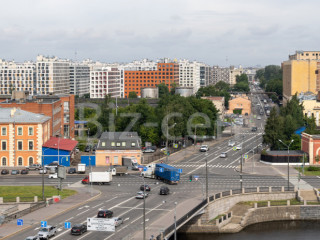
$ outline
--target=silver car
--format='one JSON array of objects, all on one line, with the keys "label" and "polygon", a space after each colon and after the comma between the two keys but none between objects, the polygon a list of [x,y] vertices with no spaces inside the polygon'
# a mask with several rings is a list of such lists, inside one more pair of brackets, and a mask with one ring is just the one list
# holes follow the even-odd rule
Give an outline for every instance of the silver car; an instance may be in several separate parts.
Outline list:
[{"label": "silver car", "polygon": [[122,224],[123,224],[123,219],[119,217],[115,217],[111,218],[115,221],[115,227],[117,227]]},{"label": "silver car", "polygon": [[139,191],[138,193],[137,191],[136,199],[140,199],[147,198],[148,197],[148,193],[143,194],[145,193],[143,191]]},{"label": "silver car", "polygon": [[47,225],[49,226],[45,227],[44,227],[40,229],[38,233],[38,237],[41,239],[46,239],[46,240],[50,238],[51,237],[55,236],[55,235],[57,231],[56,227],[54,226]]},{"label": "silver car", "polygon": [[39,240],[38,236],[30,236],[25,239],[26,240]]}]

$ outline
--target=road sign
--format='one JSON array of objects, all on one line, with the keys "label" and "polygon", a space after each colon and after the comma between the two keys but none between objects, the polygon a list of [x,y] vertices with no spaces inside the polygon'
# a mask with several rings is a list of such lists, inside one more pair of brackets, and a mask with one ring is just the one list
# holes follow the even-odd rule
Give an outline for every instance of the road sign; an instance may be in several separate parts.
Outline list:
[{"label": "road sign", "polygon": [[147,169],[149,168],[145,167],[144,166],[143,171],[147,171]]},{"label": "road sign", "polygon": [[174,148],[178,148],[178,144],[173,144],[173,146]]},{"label": "road sign", "polygon": [[248,155],[244,155],[244,159],[248,159]]},{"label": "road sign", "polygon": [[71,223],[69,222],[65,222],[64,225],[65,230],[66,229],[70,229],[71,227]]},{"label": "road sign", "polygon": [[164,168],[159,168],[159,172],[164,172]]},{"label": "road sign", "polygon": [[233,147],[233,150],[236,151],[238,149],[235,147]]},{"label": "road sign", "polygon": [[101,231],[114,232],[115,230],[115,221],[114,219],[102,218],[87,218],[87,230],[97,231]]},{"label": "road sign", "polygon": [[47,227],[47,221],[41,221],[41,227]]},{"label": "road sign", "polygon": [[23,226],[23,219],[17,219],[17,226]]},{"label": "road sign", "polygon": [[184,171],[182,169],[178,169],[178,172],[181,173]]},{"label": "road sign", "polygon": [[194,175],[194,179],[197,181],[199,178],[199,176],[198,175]]}]

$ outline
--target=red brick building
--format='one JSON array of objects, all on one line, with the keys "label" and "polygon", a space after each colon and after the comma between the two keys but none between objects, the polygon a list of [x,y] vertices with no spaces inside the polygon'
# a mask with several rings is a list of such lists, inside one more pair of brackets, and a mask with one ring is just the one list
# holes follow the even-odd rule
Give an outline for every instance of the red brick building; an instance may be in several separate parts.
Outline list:
[{"label": "red brick building", "polygon": [[74,138],[74,118],[75,106],[74,95],[59,95],[37,96],[28,96],[24,94],[13,94],[10,99],[6,99],[0,103],[0,107],[5,108],[19,108],[26,111],[39,114],[43,114],[50,117],[50,136],[54,136],[59,135],[69,138]]},{"label": "red brick building", "polygon": [[316,165],[320,164],[320,135],[310,135],[306,133],[303,132],[301,135],[301,150],[305,152],[309,155],[309,164],[312,165]]},{"label": "red brick building", "polygon": [[136,92],[138,96],[141,96],[141,88],[150,87],[156,87],[159,83],[164,83],[169,87],[169,92],[174,82],[177,86],[179,82],[179,64],[173,62],[171,63],[157,63],[157,70],[149,71],[140,70],[142,71],[132,71],[126,70],[124,77],[124,97],[128,97],[130,92]]}]

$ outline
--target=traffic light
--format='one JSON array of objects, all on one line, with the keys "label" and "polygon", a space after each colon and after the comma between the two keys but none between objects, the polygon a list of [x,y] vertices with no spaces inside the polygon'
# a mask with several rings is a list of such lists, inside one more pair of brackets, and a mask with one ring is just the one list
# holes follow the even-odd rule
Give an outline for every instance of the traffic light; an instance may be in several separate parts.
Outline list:
[{"label": "traffic light", "polygon": [[193,176],[191,174],[189,177],[189,181],[192,182],[192,180]]}]

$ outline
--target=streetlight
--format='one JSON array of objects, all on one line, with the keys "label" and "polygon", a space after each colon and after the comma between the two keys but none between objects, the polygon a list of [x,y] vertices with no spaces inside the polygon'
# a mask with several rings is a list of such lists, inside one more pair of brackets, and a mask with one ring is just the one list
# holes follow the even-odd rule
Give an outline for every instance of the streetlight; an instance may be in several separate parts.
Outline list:
[{"label": "streetlight", "polygon": [[205,155],[205,159],[206,173],[206,200],[208,200],[208,167],[207,162],[208,154],[206,151]]},{"label": "streetlight", "polygon": [[289,178],[289,150],[290,146],[293,142],[294,141],[292,138],[289,145],[286,145],[282,140],[278,139],[279,141],[280,142],[287,147],[288,151],[287,159],[288,167],[288,190],[289,192],[289,187],[290,183]]},{"label": "streetlight", "polygon": [[174,223],[175,227],[174,232],[174,240],[178,239],[177,238],[176,233],[177,228],[176,230],[176,210],[177,202],[174,202],[175,206],[174,211]]},{"label": "streetlight", "polygon": [[[168,123],[168,119],[167,117],[167,121],[166,136],[166,163],[168,163],[168,152],[169,154],[168,147],[168,139],[169,135],[168,128],[169,128]],[[177,124],[175,123],[171,126],[173,127]]]},{"label": "streetlight", "polygon": [[196,141],[197,135],[196,131],[197,133],[197,126],[202,126],[205,124],[196,124],[195,127],[195,132],[194,145],[194,150],[197,142]]},{"label": "streetlight", "polygon": [[[42,200],[45,201],[44,186],[44,154],[49,148],[50,150],[49,146],[48,148],[43,151],[42,149],[42,156],[41,154],[42,163],[41,161],[42,167]],[[56,146],[56,144],[52,145],[55,146]]]}]

